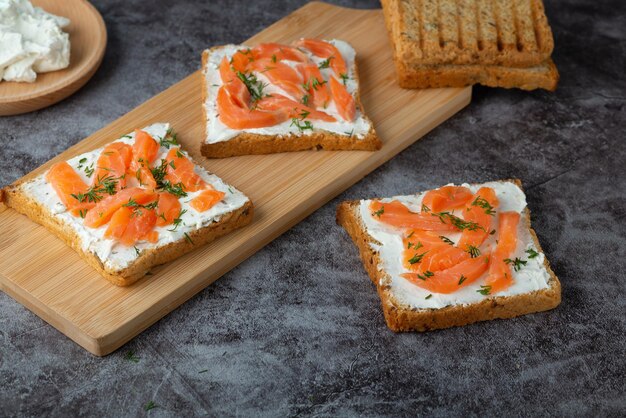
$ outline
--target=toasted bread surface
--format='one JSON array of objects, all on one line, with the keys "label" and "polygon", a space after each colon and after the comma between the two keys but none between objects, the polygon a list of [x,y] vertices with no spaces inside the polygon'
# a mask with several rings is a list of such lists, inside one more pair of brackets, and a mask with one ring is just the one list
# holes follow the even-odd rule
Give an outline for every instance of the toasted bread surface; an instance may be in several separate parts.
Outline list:
[{"label": "toasted bread surface", "polygon": [[[358,209],[360,201],[345,201],[340,204],[337,210],[337,223],[345,229],[359,250],[363,264],[379,295],[387,325],[392,331],[427,331],[465,325],[480,321],[509,318],[531,313],[549,310],[558,306],[561,300],[561,288],[559,280],[551,269],[546,257],[543,263],[550,276],[547,288],[526,293],[509,296],[489,296],[479,303],[451,305],[438,309],[420,309],[400,303],[391,290],[389,275],[381,268],[382,261],[377,251],[373,249],[371,244],[376,242],[368,233],[361,219]],[[526,207],[522,215],[527,223],[534,245],[543,253],[534,230],[530,226],[530,213]],[[513,181],[521,187],[519,180],[506,180]]]},{"label": "toasted bread surface", "polygon": [[455,64],[499,65],[510,67],[524,67],[538,65],[550,57],[554,47],[553,38],[542,0],[381,0],[386,23],[396,58],[404,62],[409,66]]}]

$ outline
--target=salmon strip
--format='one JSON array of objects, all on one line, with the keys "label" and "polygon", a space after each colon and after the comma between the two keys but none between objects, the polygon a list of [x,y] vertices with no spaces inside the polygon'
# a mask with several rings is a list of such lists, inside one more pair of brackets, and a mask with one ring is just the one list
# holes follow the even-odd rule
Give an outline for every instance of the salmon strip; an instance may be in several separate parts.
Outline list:
[{"label": "salmon strip", "polygon": [[481,187],[474,195],[466,205],[463,211],[464,220],[476,223],[479,227],[472,230],[468,228],[464,230],[458,244],[460,248],[467,250],[471,247],[479,247],[487,237],[491,231],[492,221],[495,215],[495,209],[500,205],[495,192],[492,188],[486,187]]},{"label": "salmon strip", "polygon": [[370,208],[374,218],[383,223],[400,228],[405,228],[418,229],[430,231],[457,231],[456,227],[450,223],[445,223],[440,218],[429,213],[415,213],[410,211],[405,205],[398,201],[394,201],[387,203],[382,203],[379,201],[371,201]]},{"label": "salmon strip", "polygon": [[225,195],[223,192],[212,189],[208,189],[203,191],[196,197],[190,201],[190,206],[199,212],[203,212],[209,209],[222,200]]},{"label": "salmon strip", "polygon": [[459,208],[466,205],[473,196],[473,194],[467,187],[455,186],[444,186],[437,189],[431,190],[425,193],[421,203],[433,212],[438,212],[447,211]]},{"label": "salmon strip", "polygon": [[447,294],[452,293],[474,282],[483,275],[489,266],[490,255],[474,258],[470,258],[444,270],[419,274],[420,273],[405,273],[400,275],[419,287],[434,293],[440,293]]},{"label": "salmon strip", "polygon": [[331,100],[328,84],[323,78],[317,65],[313,64],[300,64],[296,66],[297,71],[301,74],[306,88],[310,97],[312,97],[312,104],[318,108],[326,108]]},{"label": "salmon strip", "polygon": [[337,76],[347,75],[347,67],[339,50],[333,45],[327,42],[315,39],[301,39],[295,42],[296,46],[304,48],[310,51],[317,56],[324,59],[329,59],[329,65]]},{"label": "salmon strip", "polygon": [[206,184],[199,175],[195,173],[195,168],[193,163],[181,153],[179,148],[171,148],[166,157],[167,164],[167,173],[165,177],[168,180],[173,184],[183,183],[185,191],[193,192],[205,188]]},{"label": "salmon strip", "polygon": [[66,162],[60,162],[53,165],[46,174],[46,181],[51,184],[57,195],[63,204],[74,216],[85,215],[89,209],[95,206],[95,202],[85,200],[81,202],[77,197],[89,191],[89,186],[85,183],[77,172]]},{"label": "salmon strip", "polygon": [[349,122],[353,121],[356,115],[356,105],[354,97],[348,92],[345,85],[341,83],[331,76],[329,81],[330,91],[338,112],[343,119]]},{"label": "salmon strip", "polygon": [[120,142],[113,142],[104,148],[97,161],[95,170],[92,181],[94,185],[102,184],[108,180],[115,181],[115,190],[119,191],[126,186],[126,175],[127,170],[130,165],[132,157],[132,148],[127,144]]},{"label": "salmon strip", "polygon": [[158,204],[156,209],[157,219],[156,226],[163,226],[167,225],[172,224],[174,220],[180,216],[181,209],[181,205],[179,199],[175,196],[167,192],[159,193],[159,197]]},{"label": "salmon strip", "polygon": [[303,87],[303,80],[299,73],[287,64],[278,61],[273,63],[270,59],[260,59],[249,64],[249,68],[260,73],[270,81],[274,85],[282,89],[295,100],[301,101],[306,94],[307,93]]},{"label": "salmon strip", "polygon": [[145,238],[149,234],[150,234],[156,224],[157,217],[154,209],[139,208],[138,209],[134,209],[129,221],[122,235],[119,239],[119,242],[126,246],[132,246],[138,241]]},{"label": "salmon strip", "polygon": [[495,250],[492,252],[489,273],[486,279],[485,284],[490,287],[490,293],[495,293],[507,289],[513,282],[511,267],[505,260],[510,258],[517,246],[517,229],[520,218],[520,214],[516,212],[504,212],[499,214],[498,235],[498,243]]},{"label": "salmon strip", "polygon": [[282,61],[284,60],[305,63],[310,62],[308,56],[296,48],[290,46],[277,43],[264,43],[252,48],[253,56],[257,59],[269,59],[273,62]]},{"label": "salmon strip", "polygon": [[135,187],[124,189],[113,195],[109,195],[98,202],[85,216],[84,223],[87,227],[96,228],[107,223],[118,209],[127,204],[132,200],[139,204],[145,204],[155,199],[156,194],[150,191],[140,188]]},{"label": "salmon strip", "polygon": [[132,147],[133,160],[131,164],[132,168],[136,169],[140,167],[149,167],[154,162],[159,150],[159,144],[147,132],[137,129],[135,131],[135,141]]},{"label": "salmon strip", "polygon": [[280,112],[285,112],[289,118],[296,118],[303,119],[322,120],[328,122],[336,122],[335,118],[322,111],[315,110],[315,109],[304,105],[282,95],[275,94],[270,97],[267,97],[260,100],[257,105],[258,109],[262,110]]},{"label": "salmon strip", "polygon": [[129,222],[130,222],[133,211],[130,207],[122,206],[114,212],[108,224],[107,230],[105,232],[104,237],[110,239],[114,239],[119,240],[123,235]]}]

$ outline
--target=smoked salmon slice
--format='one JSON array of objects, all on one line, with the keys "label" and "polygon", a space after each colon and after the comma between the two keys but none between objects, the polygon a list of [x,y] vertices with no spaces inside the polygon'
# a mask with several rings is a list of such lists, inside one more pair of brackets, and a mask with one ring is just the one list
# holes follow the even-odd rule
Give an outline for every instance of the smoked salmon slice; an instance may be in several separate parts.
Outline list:
[{"label": "smoked salmon slice", "polygon": [[166,157],[167,165],[167,173],[165,178],[173,184],[182,184],[185,190],[192,192],[202,189],[207,186],[206,184],[199,175],[195,173],[195,168],[192,162],[182,154],[179,148],[171,148]]},{"label": "smoked salmon slice", "polygon": [[88,191],[89,187],[82,179],[76,171],[66,162],[61,162],[53,165],[46,175],[46,179],[51,185],[64,206],[75,216],[84,216],[88,210],[95,206],[96,202],[88,199],[85,195]]},{"label": "smoked salmon slice", "polygon": [[384,203],[375,200],[371,202],[370,209],[374,218],[381,222],[397,227],[402,228],[420,229],[430,231],[454,231],[458,229],[451,223],[447,223],[441,218],[430,213],[426,213],[422,212],[418,213],[411,212],[405,205],[398,201],[393,201],[388,203]]},{"label": "smoked salmon slice", "polygon": [[273,62],[269,59],[263,59],[252,62],[249,66],[251,69],[260,73],[265,77],[273,84],[280,88],[293,98],[301,102],[306,94],[306,92],[303,86],[303,80],[299,73],[287,64],[279,61]]},{"label": "smoked salmon slice", "polygon": [[284,60],[305,63],[310,61],[307,55],[295,48],[290,46],[277,43],[264,43],[252,48],[252,52],[255,59],[260,59],[264,58],[269,59],[273,62],[282,61]]},{"label": "smoked salmon slice", "polygon": [[349,122],[353,121],[356,115],[356,105],[354,97],[348,92],[345,85],[339,82],[336,78],[331,76],[329,80],[330,90],[333,100],[341,117],[345,120]]},{"label": "smoked salmon slice", "polygon": [[95,186],[109,182],[114,183],[115,190],[119,190],[125,187],[126,183],[126,172],[131,162],[132,156],[132,148],[127,144],[120,142],[113,142],[104,148],[97,161],[95,170],[92,182]]},{"label": "smoked salmon slice", "polygon": [[422,201],[422,205],[432,212],[439,212],[453,210],[465,206],[472,197],[472,193],[468,188],[459,186],[444,186],[437,189],[431,190],[425,193]]},{"label": "smoked salmon slice", "polygon": [[295,42],[296,46],[304,48],[310,51],[314,55],[328,60],[328,66],[333,69],[334,73],[339,77],[347,75],[347,67],[339,50],[331,43],[315,39],[301,39]]},{"label": "smoked salmon slice", "polygon": [[492,253],[488,277],[485,282],[492,294],[507,289],[513,282],[512,274],[510,264],[505,260],[510,260],[510,257],[515,250],[517,245],[517,229],[520,218],[520,214],[516,212],[503,212],[499,214],[498,233],[498,242],[496,248]]},{"label": "smoked salmon slice", "polygon": [[159,197],[158,204],[156,209],[157,217],[157,226],[163,226],[168,225],[174,222],[174,220],[180,216],[181,209],[181,205],[179,199],[175,196],[167,192],[159,193]]},{"label": "smoked salmon slice", "polygon": [[490,257],[488,255],[475,258],[469,258],[447,269],[435,272],[427,271],[423,273],[405,273],[401,275],[416,285],[431,292],[447,294],[452,293],[474,282],[484,274],[489,266]]},{"label": "smoked salmon slice", "polygon": [[130,246],[134,245],[138,241],[144,238],[149,234],[150,234],[156,224],[157,217],[154,209],[139,208],[135,208],[122,235],[119,240],[123,245]]},{"label": "smoked salmon slice", "polygon": [[212,189],[208,189],[201,192],[198,196],[191,200],[190,206],[199,212],[203,212],[209,209],[222,200],[225,195],[223,192]]},{"label": "smoked salmon slice", "polygon": [[156,194],[141,188],[130,188],[124,189],[113,195],[108,196],[99,201],[92,209],[87,212],[84,221],[85,225],[92,228],[96,228],[107,223],[118,209],[125,205],[129,206],[133,202],[140,205],[145,204],[155,199]]},{"label": "smoked salmon slice", "polygon": [[258,103],[257,107],[261,110],[280,112],[285,112],[288,118],[310,119],[315,120],[322,120],[328,122],[336,122],[335,118],[322,111],[319,111],[290,99],[284,96],[276,94],[262,99]]},{"label": "smoked salmon slice", "polygon": [[478,227],[474,228],[468,228],[464,230],[458,244],[460,248],[467,250],[471,247],[479,247],[487,237],[491,231],[492,222],[495,216],[495,211],[499,204],[495,191],[491,188],[487,187],[481,187],[474,195],[466,205],[463,211],[464,220],[474,223]]},{"label": "smoked salmon slice", "polygon": [[129,207],[122,206],[114,212],[108,224],[107,230],[105,232],[104,237],[110,239],[115,239],[119,240],[122,236],[131,218],[133,212],[131,208]]},{"label": "smoked salmon slice", "polygon": [[133,168],[144,167],[149,167],[154,162],[159,150],[159,144],[145,131],[137,129],[135,132],[135,141],[132,147],[133,162],[134,164]]},{"label": "smoked salmon slice", "polygon": [[[328,84],[323,78],[317,65],[313,64],[299,64],[296,68],[303,78],[304,86],[307,90],[310,97],[312,97],[312,104],[317,108],[326,108],[331,100]],[[310,105],[311,100],[307,100],[305,104]]]}]

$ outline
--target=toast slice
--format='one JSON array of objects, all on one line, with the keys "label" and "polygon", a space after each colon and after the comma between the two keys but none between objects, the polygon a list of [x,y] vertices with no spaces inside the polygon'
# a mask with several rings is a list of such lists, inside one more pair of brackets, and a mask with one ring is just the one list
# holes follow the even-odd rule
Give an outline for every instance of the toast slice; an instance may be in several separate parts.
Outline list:
[{"label": "toast slice", "polygon": [[[128,173],[111,182],[110,196],[105,181],[97,182],[99,167],[103,164],[100,158],[111,153],[109,146],[76,156],[65,162],[57,164],[41,175],[20,181],[3,189],[5,204],[47,228],[77,252],[90,265],[109,281],[118,286],[127,286],[139,280],[154,266],[171,261],[196,248],[251,222],[253,214],[253,205],[244,194],[194,163],[185,151],[181,150],[168,124],[158,123],[141,129],[153,139],[158,150],[149,168],[157,182],[157,189],[148,191],[149,187],[143,183],[138,171],[136,181],[131,167]],[[150,234],[139,236],[132,245],[120,242],[124,235],[107,236],[116,221],[114,214],[108,222],[96,227],[86,225],[92,211],[101,211],[99,204],[129,189],[138,189],[158,196],[158,200],[142,202],[132,197],[118,209],[131,211],[130,219],[136,217],[157,222],[156,226],[151,226]],[[56,166],[68,167],[82,179],[86,185],[93,184],[88,191],[71,195],[82,204],[93,202],[96,206],[76,212],[69,209],[51,183],[49,173]],[[184,179],[176,184],[169,176],[175,165],[190,164],[196,177],[187,173],[188,178],[195,178],[198,185],[204,184],[192,190],[188,189]],[[192,202],[206,190],[215,191],[220,200],[210,206],[201,207]],[[122,137],[113,143],[134,146],[138,130]],[[179,206],[173,205],[170,211],[163,210],[160,202],[164,193],[169,195],[171,200],[178,201]],[[121,223],[123,229],[116,231],[130,231],[130,224]],[[160,169],[164,170],[162,184],[158,181]],[[124,179],[126,189],[115,190]]]},{"label": "toast slice", "polygon": [[[420,248],[422,244],[411,243],[407,230],[401,230],[381,224],[381,210],[372,213],[370,206],[374,200],[348,201],[342,202],[337,211],[337,221],[348,233],[358,248],[365,268],[378,291],[387,325],[392,331],[425,331],[464,325],[499,318],[508,318],[555,308],[561,301],[560,282],[551,269],[534,232],[530,225],[530,216],[519,180],[505,180],[481,185],[462,185],[475,193],[483,186],[493,189],[500,203],[495,213],[500,217],[499,210],[519,213],[517,229],[518,238],[516,247],[507,262],[512,274],[512,285],[492,294],[488,281],[491,263],[487,267],[487,272],[467,280],[459,276],[459,289],[449,293],[436,293],[431,289],[422,287],[435,279],[434,285],[441,285],[438,274],[427,271],[417,278],[415,274],[410,273],[415,259],[402,258],[409,250],[404,247]],[[427,211],[423,204],[425,192],[409,196],[399,196],[388,199],[376,199],[384,205],[395,200],[401,202],[415,212]],[[498,248],[497,239],[504,240],[497,231],[467,259],[479,261],[493,245]],[[459,243],[461,233],[444,232],[439,238]],[[474,194],[468,202],[476,202]],[[415,263],[424,262],[423,257]],[[457,285],[455,276],[453,286]]]},{"label": "toast slice", "polygon": [[479,84],[491,87],[510,88],[516,88],[528,91],[538,89],[552,91],[556,89],[559,79],[559,73],[552,60],[548,60],[542,64],[526,68],[497,66],[499,65],[455,65],[423,66],[408,68],[404,63],[396,62],[399,85],[404,88],[415,88],[419,89],[427,88],[462,87]]},{"label": "toast slice", "polygon": [[[326,43],[336,49],[332,56],[324,59],[303,46],[292,46],[276,44],[262,44],[252,49],[244,45],[226,45],[204,50],[202,56],[204,119],[206,123],[205,139],[201,146],[201,153],[208,158],[219,158],[252,154],[264,154],[315,149],[332,150],[378,150],[382,145],[376,134],[372,121],[365,115],[360,97],[360,91],[355,50],[347,43],[340,40],[331,40]],[[240,118],[234,123],[223,116],[233,114],[217,101],[221,90],[226,89],[220,67],[224,59],[230,62],[230,70],[245,83],[251,98],[244,97],[236,102],[248,111],[243,117],[267,111],[264,105],[267,99],[283,97],[294,101],[284,109],[271,109],[279,112],[284,110],[290,114],[273,123],[251,128],[251,121]],[[356,113],[350,121],[343,117],[341,109],[331,92],[331,77],[349,93]],[[336,71],[334,65],[335,55],[340,55],[345,65],[345,73]],[[318,75],[304,75],[299,67],[304,64],[313,66]],[[245,56],[247,62],[235,69],[233,58],[236,54]],[[323,92],[330,98],[322,103],[316,102]],[[283,69],[287,74],[273,73]],[[336,120],[330,122],[327,115]],[[258,67],[265,61],[264,67]]]},{"label": "toast slice", "polygon": [[463,65],[499,65],[507,67],[526,67],[539,65],[549,59],[554,47],[553,37],[541,0],[381,0],[387,28],[391,39],[396,59],[411,67],[426,65],[444,65],[448,64]]}]

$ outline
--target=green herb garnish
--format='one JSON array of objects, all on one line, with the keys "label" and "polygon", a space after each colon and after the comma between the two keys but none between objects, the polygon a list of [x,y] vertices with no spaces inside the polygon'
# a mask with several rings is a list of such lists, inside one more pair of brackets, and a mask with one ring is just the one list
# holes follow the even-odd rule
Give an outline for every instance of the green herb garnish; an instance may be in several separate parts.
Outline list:
[{"label": "green herb garnish", "polygon": [[461,230],[465,230],[474,231],[480,229],[484,229],[482,226],[475,222],[471,221],[466,221],[449,212],[441,212],[437,213],[432,213],[433,216],[437,216],[443,224],[449,223]]},{"label": "green herb garnish", "polygon": [[372,216],[376,216],[376,217],[380,218],[381,215],[384,214],[384,204],[380,209],[372,213]]},{"label": "green herb garnish", "polygon": [[477,196],[475,200],[473,201],[471,205],[480,207],[484,209],[486,214],[493,216],[495,215],[495,210],[493,207],[487,200],[480,196]]},{"label": "green herb garnish", "polygon": [[434,276],[434,273],[428,270],[424,272],[423,275],[419,274],[417,274],[417,277],[422,280],[424,281],[428,278]]},{"label": "green herb garnish", "polygon": [[463,275],[461,275],[459,279],[458,283],[459,287],[467,278]]},{"label": "green herb garnish", "polygon": [[182,209],[179,214],[178,217],[173,220],[172,225],[173,223],[173,227],[172,229],[168,229],[168,231],[175,231],[182,222],[182,215],[186,213],[188,211],[184,209]]},{"label": "green herb garnish", "polygon": [[514,269],[514,271],[518,271],[524,266],[527,264],[527,261],[516,257],[514,260],[510,259],[511,258],[504,259],[504,262],[508,264],[512,264]]},{"label": "green herb garnish", "polygon": [[349,76],[347,74],[341,73],[340,75],[340,79],[341,78],[344,85],[346,85],[348,80],[349,80]]},{"label": "green herb garnish", "polygon": [[194,244],[193,240],[191,238],[188,234],[188,233],[185,232],[184,235],[185,239],[191,244]]},{"label": "green herb garnish", "polygon": [[150,411],[150,410],[155,408],[159,406],[152,401],[150,401],[144,406],[144,410],[146,411]]},{"label": "green herb garnish", "polygon": [[479,248],[472,245],[468,245],[467,248],[466,252],[467,252],[470,254],[471,258],[475,258],[479,256],[480,256],[481,252]]},{"label": "green herb garnish", "polygon": [[531,248],[528,249],[524,251],[528,254],[528,258],[531,259],[532,259],[538,256],[540,254],[533,249]]},{"label": "green herb garnish", "polygon": [[331,67],[330,66],[330,62],[333,58],[334,60],[334,56],[331,56],[329,57],[318,65],[319,69],[323,69]]},{"label": "green herb garnish", "polygon": [[300,132],[304,132],[306,130],[313,130],[313,126],[310,121],[305,121],[302,123],[300,119],[296,118],[292,118],[292,122],[290,126],[296,126]]},{"label": "green herb garnish", "polygon": [[169,128],[166,133],[164,137],[159,139],[160,146],[164,147],[168,149],[172,146],[178,146],[179,144],[178,140],[177,139],[177,135],[173,132],[171,128]]},{"label": "green herb garnish", "polygon": [[421,254],[416,254],[411,258],[407,261],[411,264],[415,264],[421,262],[424,256],[428,251],[425,252]]},{"label": "green herb garnish", "polygon": [[439,236],[440,239],[445,243],[449,245],[453,246],[456,244],[453,241],[448,238],[444,236]]},{"label": "green herb garnish", "polygon": [[124,359],[130,361],[137,363],[139,362],[139,358],[135,353],[133,350],[130,350],[125,354]]},{"label": "green herb garnish", "polygon": [[477,290],[477,292],[483,295],[489,295],[491,291],[492,286],[488,285],[481,285],[479,290]]},{"label": "green herb garnish", "polygon": [[253,103],[257,102],[264,97],[263,90],[267,85],[257,79],[256,75],[252,74],[247,74],[237,71],[236,74],[239,79],[245,84],[251,96]]},{"label": "green herb garnish", "polygon": [[430,294],[424,298],[427,300],[430,299],[432,296],[432,294]]}]

